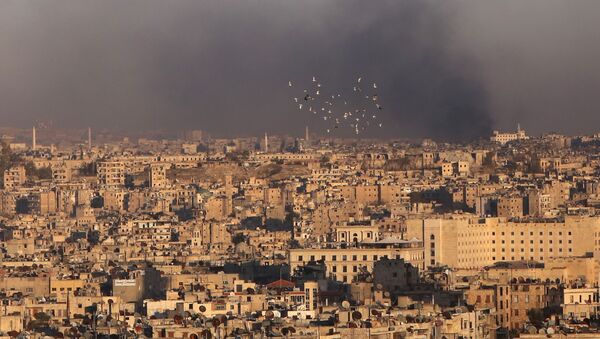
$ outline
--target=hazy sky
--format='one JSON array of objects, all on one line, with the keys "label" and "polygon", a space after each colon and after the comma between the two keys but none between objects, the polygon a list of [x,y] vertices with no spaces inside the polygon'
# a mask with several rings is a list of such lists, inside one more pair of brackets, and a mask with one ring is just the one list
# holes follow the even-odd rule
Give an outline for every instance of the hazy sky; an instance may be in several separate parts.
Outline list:
[{"label": "hazy sky", "polygon": [[1,0],[0,9],[0,125],[29,126],[36,120],[53,121],[55,126],[107,128],[122,131],[160,129],[173,131],[196,128],[222,135],[273,133],[302,133],[306,123],[316,130],[323,129],[321,121],[295,108],[287,81],[307,82],[316,74],[327,87],[348,91],[358,75],[377,82],[384,110],[380,115],[386,127],[369,134],[404,137],[426,136],[457,140],[486,135],[492,128],[513,129],[517,122],[533,133],[555,130],[566,133],[593,133],[600,127],[600,22],[600,1],[518,0],[493,1],[469,0],[378,0],[370,1],[348,0],[262,0],[169,1],[159,0]]}]

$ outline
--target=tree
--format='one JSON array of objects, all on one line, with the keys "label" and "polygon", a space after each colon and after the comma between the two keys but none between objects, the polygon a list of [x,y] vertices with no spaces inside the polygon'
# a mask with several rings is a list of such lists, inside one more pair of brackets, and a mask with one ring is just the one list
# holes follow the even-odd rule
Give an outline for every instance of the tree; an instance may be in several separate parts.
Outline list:
[{"label": "tree", "polygon": [[10,146],[5,142],[1,142],[0,161],[0,184],[3,188],[4,176],[4,171],[10,168],[15,165],[18,161],[18,156],[12,153]]},{"label": "tree", "polygon": [[50,167],[44,167],[36,168],[33,162],[29,161],[24,164],[24,165],[26,172],[26,176],[29,177],[34,177],[41,180],[50,179],[52,178],[52,171]]},{"label": "tree", "polygon": [[233,244],[238,245],[236,244],[242,243],[247,241],[247,236],[241,233],[236,233],[232,238],[232,240]]},{"label": "tree", "polygon": [[543,310],[538,308],[534,308],[536,309],[530,309],[527,311],[527,315],[529,319],[529,320],[533,325],[537,327],[541,327],[545,319]]}]

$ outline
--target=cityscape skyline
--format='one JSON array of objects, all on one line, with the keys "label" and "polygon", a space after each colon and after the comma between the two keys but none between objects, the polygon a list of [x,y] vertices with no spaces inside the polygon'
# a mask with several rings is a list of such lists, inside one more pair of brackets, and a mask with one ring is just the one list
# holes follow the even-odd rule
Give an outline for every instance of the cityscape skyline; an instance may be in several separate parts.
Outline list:
[{"label": "cityscape skyline", "polygon": [[0,0],[0,339],[92,338],[97,339],[276,339],[600,339],[600,58],[598,0],[301,0]]}]

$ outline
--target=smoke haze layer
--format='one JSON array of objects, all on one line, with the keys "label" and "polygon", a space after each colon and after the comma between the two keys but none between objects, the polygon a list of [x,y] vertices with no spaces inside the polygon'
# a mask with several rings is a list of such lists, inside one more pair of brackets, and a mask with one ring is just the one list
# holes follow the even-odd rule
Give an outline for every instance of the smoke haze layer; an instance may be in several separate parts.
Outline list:
[{"label": "smoke haze layer", "polygon": [[[594,93],[600,83],[593,14],[600,6],[590,0],[563,5],[558,1],[510,1],[499,3],[475,1],[331,1],[278,1],[274,0],[228,1],[83,0],[37,1],[6,0],[0,3],[0,115],[3,125],[28,126],[40,120],[66,127],[92,127],[119,130],[179,130],[197,128],[225,136],[258,134],[264,132],[301,134],[306,123],[318,132],[324,129],[319,120],[294,108],[287,80],[302,82],[316,74],[327,88],[349,91],[358,75],[377,82],[384,110],[380,115],[385,128],[365,133],[369,136],[417,137],[425,136],[449,140],[467,140],[487,135],[493,127],[510,128],[518,121],[534,132],[556,129],[566,132],[588,132],[600,119],[595,112],[600,105]],[[560,118],[568,110],[570,119]],[[350,135],[351,129],[338,133]]]}]

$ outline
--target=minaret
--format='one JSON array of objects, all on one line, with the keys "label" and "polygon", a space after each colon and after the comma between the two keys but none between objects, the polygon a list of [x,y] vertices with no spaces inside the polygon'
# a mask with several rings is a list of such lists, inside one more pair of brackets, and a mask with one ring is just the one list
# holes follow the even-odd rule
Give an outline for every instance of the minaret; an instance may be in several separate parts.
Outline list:
[{"label": "minaret", "polygon": [[267,154],[268,150],[268,136],[266,132],[265,133],[264,141],[265,145],[265,151]]},{"label": "minaret", "polygon": [[33,126],[32,133],[32,149],[35,150],[36,148],[36,130],[35,126]]},{"label": "minaret", "polygon": [[309,142],[309,128],[307,125],[305,128],[305,141],[308,142]]},{"label": "minaret", "polygon": [[88,127],[88,150],[91,151],[92,147],[92,142],[91,127]]}]

